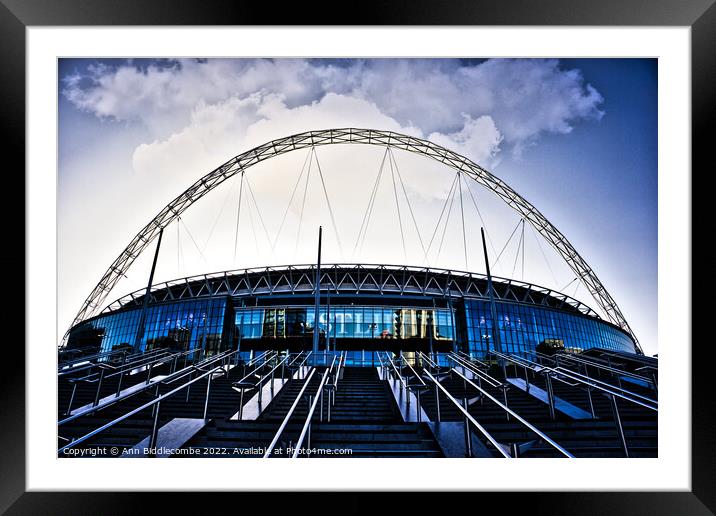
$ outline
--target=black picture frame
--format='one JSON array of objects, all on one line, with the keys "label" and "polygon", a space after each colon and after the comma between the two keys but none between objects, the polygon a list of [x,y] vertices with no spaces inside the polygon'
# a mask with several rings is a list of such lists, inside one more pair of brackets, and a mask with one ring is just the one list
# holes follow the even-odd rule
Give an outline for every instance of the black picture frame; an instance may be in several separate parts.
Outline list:
[{"label": "black picture frame", "polygon": [[[716,0],[561,0],[551,1],[517,0],[503,1],[465,0],[439,3],[420,0],[385,2],[362,2],[360,8],[338,11],[334,3],[279,3],[212,0],[134,0],[114,1],[68,0],[0,0],[0,99],[6,184],[16,192],[24,191],[24,176],[13,171],[25,169],[25,31],[28,26],[101,25],[280,25],[288,23],[344,25],[585,25],[690,26],[692,43],[692,180],[704,174],[713,145],[707,134],[716,113]],[[716,468],[715,405],[711,397],[714,356],[712,343],[692,346],[692,488],[691,492],[545,493],[480,494],[480,503],[503,504],[507,511],[523,506],[527,511],[555,514],[713,514],[716,509]],[[53,493],[25,492],[25,373],[0,373],[2,405],[0,431],[0,510],[9,514],[111,514],[155,512],[157,500],[149,500],[149,496],[162,496],[162,510],[169,513],[173,507],[188,509],[189,493],[138,494],[116,493]],[[24,227],[17,223],[19,208],[15,202],[3,201],[4,221],[12,221],[3,230],[6,242],[13,242],[15,251],[0,256],[7,270],[24,270],[26,278],[33,273],[25,267]],[[266,510],[266,498],[252,494],[235,495],[203,493],[212,497],[215,511],[225,503],[240,504],[242,512]],[[19,273],[3,279],[12,296],[4,313],[5,326],[19,327],[17,314],[24,290]],[[340,512],[367,512],[375,503],[356,493],[346,493]],[[413,494],[399,498],[400,509],[407,512],[423,503],[421,495]],[[305,492],[292,495],[291,503],[306,507],[313,503]],[[26,366],[23,353],[5,354],[18,364]],[[14,340],[6,334],[5,346]],[[695,226],[702,219],[693,214]],[[22,334],[14,337],[15,342],[25,338]],[[685,334],[685,346],[691,337]]]}]

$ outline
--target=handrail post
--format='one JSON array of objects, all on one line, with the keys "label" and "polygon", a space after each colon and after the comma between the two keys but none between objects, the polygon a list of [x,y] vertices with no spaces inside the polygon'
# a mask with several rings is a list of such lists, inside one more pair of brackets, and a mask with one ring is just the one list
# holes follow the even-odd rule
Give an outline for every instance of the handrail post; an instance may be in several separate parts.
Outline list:
[{"label": "handrail post", "polygon": [[610,394],[609,396],[615,421],[619,434],[621,442],[626,458],[629,458],[629,452],[627,443],[616,399],[614,395]]},{"label": "handrail post", "polygon": [[238,420],[242,420],[243,405],[243,401],[245,388],[241,386],[240,393],[240,404],[238,412]]},{"label": "handrail post", "polygon": [[96,391],[95,398],[93,403],[93,407],[96,407],[99,403],[100,393],[103,381],[105,369],[101,367],[100,373],[97,390]]},{"label": "handrail post", "polygon": [[118,384],[117,388],[116,395],[115,397],[119,397],[121,392],[122,380],[123,380],[124,370],[120,368]]},{"label": "handrail post", "polygon": [[208,376],[207,388],[206,395],[203,417],[204,420],[207,420],[208,410],[209,399],[210,393],[213,374],[214,373],[210,373]]},{"label": "handrail post", "polygon": [[437,383],[435,385],[436,411],[437,413],[437,423],[441,422],[440,403],[439,395],[439,391]]},{"label": "handrail post", "polygon": [[588,399],[591,413],[593,419],[597,418],[592,398],[592,393],[591,395],[592,388],[588,386],[587,386],[586,390],[587,390]]},{"label": "handrail post", "polygon": [[[306,456],[308,457],[310,455],[311,435],[311,426],[312,428],[311,419],[313,418],[309,418],[308,424],[307,435],[307,452]],[[310,414],[310,409],[312,405],[313,396],[309,394],[308,399],[308,411]]]},{"label": "handrail post", "polygon": [[70,415],[71,413],[71,409],[74,399],[77,387],[77,382],[73,382],[73,387],[68,406],[66,410],[65,415]]},{"label": "handrail post", "polygon": [[[464,422],[464,428],[467,457],[470,458],[473,456],[472,451],[471,433],[469,425],[469,419],[465,415]],[[463,397],[463,406],[467,412],[468,409],[468,402],[467,397]]]},{"label": "handrail post", "polygon": [[555,419],[555,414],[554,397],[552,385],[551,374],[547,373],[545,378],[546,378],[547,389],[550,418],[553,420]]},{"label": "handrail post", "polygon": [[154,362],[151,362],[148,367],[148,371],[147,378],[145,384],[146,385],[148,385],[150,382],[152,371],[154,364]]},{"label": "handrail post", "polygon": [[[155,398],[158,398],[159,396],[159,391],[160,383],[158,382],[156,383],[155,392]],[[154,416],[157,409],[157,405],[154,405],[152,409],[152,416]]]},{"label": "handrail post", "polygon": [[157,442],[158,436],[158,429],[159,417],[161,401],[158,401],[155,407],[153,424],[149,444],[149,456],[156,456],[155,450]]},{"label": "handrail post", "polygon": [[422,420],[421,413],[422,413],[421,406],[420,402],[421,390],[419,387],[416,391],[417,403],[417,422],[421,424]]}]

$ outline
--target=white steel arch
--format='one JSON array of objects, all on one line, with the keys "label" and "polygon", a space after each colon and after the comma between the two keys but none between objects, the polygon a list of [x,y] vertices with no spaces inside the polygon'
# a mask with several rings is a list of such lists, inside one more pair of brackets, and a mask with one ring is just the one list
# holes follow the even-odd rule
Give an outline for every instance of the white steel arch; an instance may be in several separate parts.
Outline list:
[{"label": "white steel arch", "polygon": [[202,177],[163,208],[133,239],[109,267],[83,304],[73,321],[72,326],[98,313],[108,294],[142,251],[158,236],[160,230],[170,224],[194,203],[226,180],[260,162],[292,151],[311,147],[336,144],[362,144],[382,146],[420,154],[437,161],[464,174],[491,191],[532,225],[559,254],[584,284],[608,320],[622,328],[633,338],[638,349],[638,341],[618,306],[591,268],[561,232],[553,225],[530,203],[500,179],[469,159],[453,151],[426,140],[394,132],[369,129],[339,128],[304,132],[268,142],[238,155]]}]

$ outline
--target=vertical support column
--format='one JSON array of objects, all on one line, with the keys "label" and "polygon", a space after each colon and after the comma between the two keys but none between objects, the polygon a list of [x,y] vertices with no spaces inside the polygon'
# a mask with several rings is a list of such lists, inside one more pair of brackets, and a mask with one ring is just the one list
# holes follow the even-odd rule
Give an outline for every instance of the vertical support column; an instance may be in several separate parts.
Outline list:
[{"label": "vertical support column", "polygon": [[144,335],[146,316],[149,300],[151,288],[155,271],[163,233],[163,228],[160,228],[158,240],[147,286],[144,297],[143,304],[134,345],[135,352],[139,352],[142,339]]},{"label": "vertical support column", "polygon": [[316,271],[316,275],[314,284],[315,306],[313,342],[313,352],[315,356],[319,351],[319,318],[320,296],[320,285],[321,263],[322,226],[319,226],[318,249]]}]

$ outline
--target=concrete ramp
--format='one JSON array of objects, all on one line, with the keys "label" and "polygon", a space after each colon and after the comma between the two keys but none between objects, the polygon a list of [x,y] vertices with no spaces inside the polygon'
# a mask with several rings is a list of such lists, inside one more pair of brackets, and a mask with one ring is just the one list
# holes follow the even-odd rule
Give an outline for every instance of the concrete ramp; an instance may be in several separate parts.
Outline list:
[{"label": "concrete ramp", "polygon": [[145,382],[141,382],[121,390],[118,397],[116,393],[111,394],[100,399],[97,406],[93,407],[92,403],[86,404],[74,409],[70,412],[70,416],[93,409],[98,409],[125,396],[136,392],[145,387],[156,383],[166,378],[166,375],[158,375],[151,378],[148,384]]},{"label": "concrete ramp", "polygon": [[[554,403],[555,409],[573,419],[592,419],[592,414],[556,396],[554,396]],[[527,393],[537,399],[548,405],[549,401],[548,393],[543,389],[530,383],[529,389],[524,379],[520,378],[507,378],[507,381],[512,385]]]},{"label": "concrete ramp", "polygon": [[[257,391],[250,400],[245,403],[241,412],[241,420],[256,420],[262,412],[278,394],[283,387],[288,381],[285,377],[266,382],[263,386],[260,395]],[[302,366],[292,375],[291,379],[304,378],[310,369],[308,366]],[[235,421],[239,420],[239,411],[228,419]]]},{"label": "concrete ramp", "polygon": [[[202,429],[206,424],[205,419],[185,418],[174,418],[158,430],[156,447],[157,451],[156,457],[169,457],[172,451],[181,447]],[[131,449],[125,451],[121,456],[123,458],[129,458],[144,457],[148,456],[150,436],[149,435]]]},{"label": "concrete ramp", "polygon": [[392,393],[404,422],[418,422],[418,409],[420,412],[420,422],[430,422],[429,418],[423,409],[419,407],[417,397],[412,391],[403,389],[399,380],[391,378],[389,374],[387,378],[383,378],[381,368],[377,366],[378,375],[381,380],[387,380]]}]

